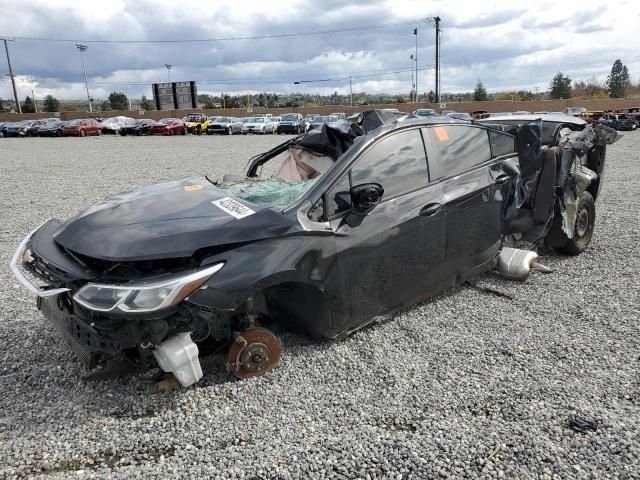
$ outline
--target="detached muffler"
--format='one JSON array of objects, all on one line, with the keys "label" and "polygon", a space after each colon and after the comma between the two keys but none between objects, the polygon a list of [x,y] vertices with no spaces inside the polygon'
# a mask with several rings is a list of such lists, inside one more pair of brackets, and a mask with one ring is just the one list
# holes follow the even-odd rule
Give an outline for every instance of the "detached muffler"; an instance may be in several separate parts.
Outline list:
[{"label": "detached muffler", "polygon": [[159,366],[163,371],[172,373],[178,381],[184,388],[194,384],[202,378],[203,374],[199,359],[199,353],[197,345],[191,339],[190,333],[186,332],[184,333],[179,333],[165,341],[153,350],[154,356]]},{"label": "detached muffler", "polygon": [[523,281],[527,280],[532,269],[544,273],[552,273],[553,270],[541,264],[537,263],[539,256],[536,252],[508,247],[503,247],[498,257],[497,268],[499,273],[503,276],[509,279]]}]

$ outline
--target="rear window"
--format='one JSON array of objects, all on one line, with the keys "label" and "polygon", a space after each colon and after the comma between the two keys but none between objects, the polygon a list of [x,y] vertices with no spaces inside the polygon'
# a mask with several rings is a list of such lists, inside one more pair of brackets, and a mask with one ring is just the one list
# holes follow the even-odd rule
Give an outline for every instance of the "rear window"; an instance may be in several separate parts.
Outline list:
[{"label": "rear window", "polygon": [[431,180],[456,175],[477,165],[487,161],[491,158],[489,138],[487,130],[477,127],[457,125],[441,125],[422,129],[425,135],[430,175]]},{"label": "rear window", "polygon": [[503,155],[510,154],[515,152],[515,137],[505,133],[493,130],[490,130],[490,138],[492,157],[495,157]]}]

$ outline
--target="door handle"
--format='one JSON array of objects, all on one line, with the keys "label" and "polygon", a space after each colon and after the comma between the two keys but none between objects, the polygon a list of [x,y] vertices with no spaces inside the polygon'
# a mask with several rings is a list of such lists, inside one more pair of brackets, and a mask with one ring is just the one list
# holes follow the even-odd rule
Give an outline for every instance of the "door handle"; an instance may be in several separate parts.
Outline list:
[{"label": "door handle", "polygon": [[431,203],[426,205],[420,210],[419,215],[422,216],[432,216],[436,214],[441,211],[442,207],[442,204],[436,203]]},{"label": "door handle", "polygon": [[503,185],[508,182],[511,178],[509,175],[499,175],[495,180],[495,184],[499,186]]}]

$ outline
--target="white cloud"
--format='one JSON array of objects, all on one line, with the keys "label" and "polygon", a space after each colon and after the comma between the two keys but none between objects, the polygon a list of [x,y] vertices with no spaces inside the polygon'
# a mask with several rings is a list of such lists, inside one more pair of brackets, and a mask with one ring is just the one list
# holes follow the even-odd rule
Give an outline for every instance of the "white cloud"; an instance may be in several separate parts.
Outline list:
[{"label": "white cloud", "polygon": [[[440,15],[443,29],[442,57],[442,91],[470,91],[479,78],[490,91],[511,88],[546,88],[554,73],[561,70],[576,80],[593,76],[604,78],[615,58],[621,58],[635,79],[640,71],[640,52],[635,48],[640,4],[630,0],[604,4],[598,0],[556,2],[543,0],[507,6],[504,2],[383,0],[356,5],[345,0],[260,2],[256,1],[200,2],[195,9],[170,0],[112,0],[105,2],[66,2],[57,4],[42,0],[26,2],[0,0],[0,36],[88,39],[170,39],[231,37],[317,31],[409,21]],[[419,64],[432,65],[434,53],[434,24],[421,22],[411,25],[310,36],[187,44],[89,44],[86,59],[92,97],[103,98],[112,90],[128,91],[132,96],[151,95],[150,83],[166,80],[165,62],[173,64],[172,79],[198,80],[200,92],[253,92],[264,91],[347,92],[349,87],[344,78],[359,72],[410,68],[409,54],[414,53],[414,26],[419,27]],[[50,93],[60,98],[85,98],[85,94],[83,80],[79,54],[72,43],[50,43],[19,40],[10,44],[21,99],[34,87],[38,98]],[[354,91],[406,93],[410,86],[410,72],[353,79]],[[420,90],[433,88],[433,71],[420,72]],[[12,97],[11,85],[5,77],[0,83],[0,98]],[[334,82],[293,85],[296,80],[336,78]],[[0,53],[0,74],[7,72],[4,55]]]}]

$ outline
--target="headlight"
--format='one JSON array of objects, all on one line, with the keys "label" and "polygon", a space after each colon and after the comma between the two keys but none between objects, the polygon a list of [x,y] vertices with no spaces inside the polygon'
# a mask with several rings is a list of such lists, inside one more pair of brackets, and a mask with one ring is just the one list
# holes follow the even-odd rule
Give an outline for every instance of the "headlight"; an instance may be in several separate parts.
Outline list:
[{"label": "headlight", "polygon": [[80,289],[73,297],[76,302],[90,310],[108,312],[116,309],[122,312],[147,312],[156,311],[177,304],[204,284],[206,280],[222,268],[223,263],[219,263],[210,267],[189,274],[158,281],[137,282],[121,285],[106,285],[89,283]]}]

